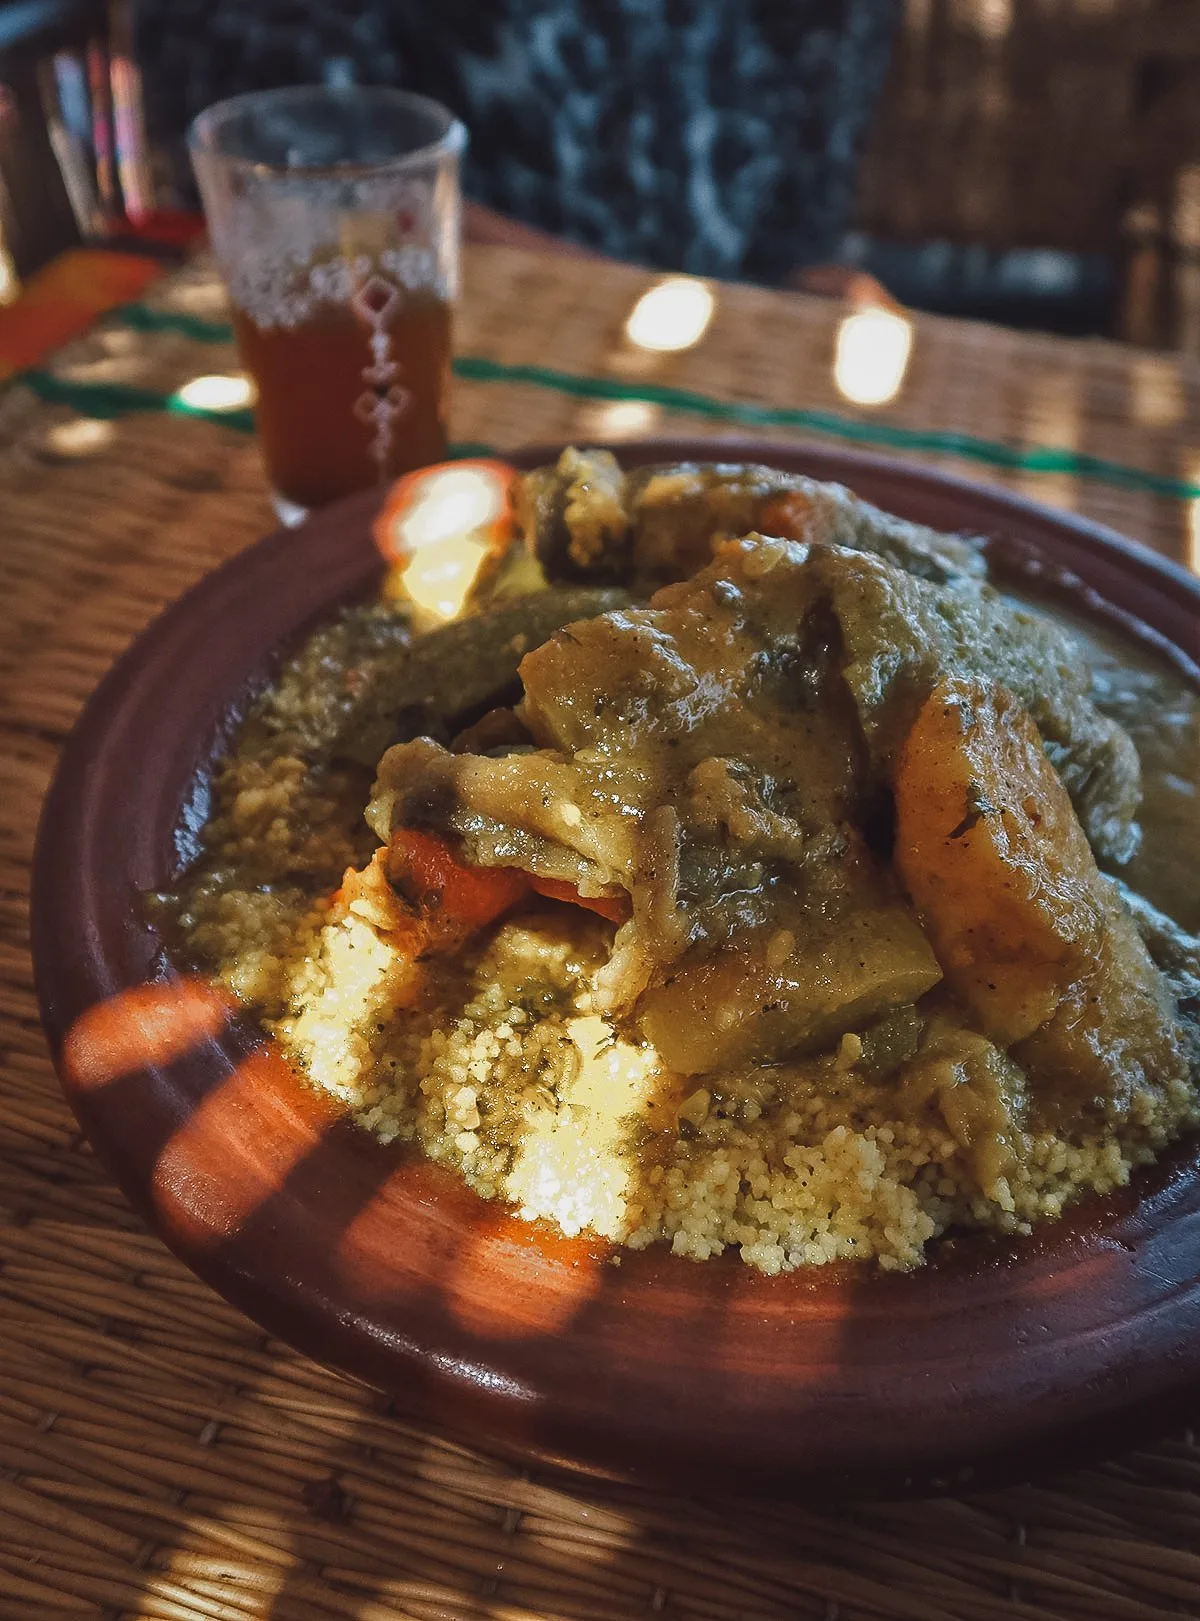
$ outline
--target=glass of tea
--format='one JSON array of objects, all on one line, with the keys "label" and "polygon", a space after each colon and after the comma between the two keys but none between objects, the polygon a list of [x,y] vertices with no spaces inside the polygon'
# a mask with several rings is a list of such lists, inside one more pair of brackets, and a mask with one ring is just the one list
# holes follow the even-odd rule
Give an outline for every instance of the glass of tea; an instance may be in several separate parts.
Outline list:
[{"label": "glass of tea", "polygon": [[459,164],[467,132],[448,110],[428,98],[385,87],[303,87],[251,93],[214,105],[198,116],[188,135],[213,246],[229,286],[239,353],[257,388],[256,420],[277,511],[285,522],[299,522],[313,507],[445,457],[452,307],[458,291],[460,224]]}]

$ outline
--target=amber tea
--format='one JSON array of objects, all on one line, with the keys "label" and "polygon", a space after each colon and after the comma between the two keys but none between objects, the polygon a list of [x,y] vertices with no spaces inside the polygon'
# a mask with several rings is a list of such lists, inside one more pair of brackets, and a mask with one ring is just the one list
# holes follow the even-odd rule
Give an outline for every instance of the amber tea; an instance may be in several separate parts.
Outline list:
[{"label": "amber tea", "polygon": [[261,327],[246,313],[235,308],[234,321],[240,355],[257,386],[256,418],[269,478],[277,494],[307,510],[377,482],[387,481],[445,455],[451,330],[451,307],[432,293],[399,290],[380,280],[347,305],[323,304],[298,325]]},{"label": "amber tea", "polygon": [[382,86],[299,87],[249,93],[206,109],[190,127],[189,144],[214,249],[228,283],[240,355],[258,388],[257,422],[276,509],[287,524],[343,495],[383,483],[445,455],[452,308],[459,285],[460,202],[459,169],[466,131],[447,109],[419,95]]}]

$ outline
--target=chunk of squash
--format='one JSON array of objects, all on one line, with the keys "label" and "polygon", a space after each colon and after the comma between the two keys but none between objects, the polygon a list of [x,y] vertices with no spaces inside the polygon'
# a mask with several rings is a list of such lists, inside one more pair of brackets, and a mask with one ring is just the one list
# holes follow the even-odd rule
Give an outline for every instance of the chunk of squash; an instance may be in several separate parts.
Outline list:
[{"label": "chunk of squash", "polygon": [[695,1074],[829,1048],[844,1034],[922,996],[943,977],[930,945],[912,914],[899,905],[865,909],[837,919],[815,921],[811,929],[795,939],[781,962],[771,942],[752,935],[738,945],[690,965],[685,958],[664,984],[647,989],[637,1005],[641,1028],[669,1068],[682,1074]]},{"label": "chunk of squash", "polygon": [[926,701],[900,752],[894,778],[896,814],[895,865],[928,930],[949,982],[972,1010],[986,1033],[1005,1047],[1030,1035],[1051,1017],[1096,950],[1103,924],[1094,857],[1066,792],[1044,752],[1039,732],[1026,712],[1005,689],[963,679],[943,680]]}]

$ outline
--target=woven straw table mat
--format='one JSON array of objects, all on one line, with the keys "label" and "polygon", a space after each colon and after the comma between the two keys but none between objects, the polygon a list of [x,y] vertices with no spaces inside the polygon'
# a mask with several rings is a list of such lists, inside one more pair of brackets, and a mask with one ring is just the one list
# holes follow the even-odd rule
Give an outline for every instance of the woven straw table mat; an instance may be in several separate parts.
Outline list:
[{"label": "woven straw table mat", "polygon": [[[212,272],[198,263],[158,284],[147,305],[113,318],[0,400],[0,1019],[0,1616],[39,1621],[79,1616],[204,1621],[420,1618],[424,1621],[592,1621],[658,1615],[699,1620],[1118,1621],[1200,1615],[1200,1448],[1188,1432],[1070,1476],[936,1502],[808,1508],[723,1501],[717,1479],[695,1500],[520,1470],[398,1420],[383,1399],[321,1369],[268,1337],[200,1285],[143,1229],[95,1161],[59,1095],[38,1024],[27,953],[27,876],[37,810],[65,732],[108,663],[166,601],[271,526],[256,450],[244,424],[168,407],[181,382],[234,367]],[[729,427],[719,414],[646,402],[651,385],[693,391],[708,400],[836,409],[828,373],[838,306],[746,289],[720,289],[717,319],[701,346],[683,355],[640,361],[621,341],[623,317],[648,278],[640,271],[481,249],[470,256],[459,346],[468,358],[621,382],[610,399],[533,380],[459,381],[455,406],[458,440],[508,446],[533,439]],[[1196,374],[1170,359],[919,319],[907,387],[884,417],[841,420],[954,430],[993,444],[1065,445],[1171,481],[1193,477],[1186,437],[1199,447]],[[1108,475],[990,470],[1178,553],[1186,542],[1188,501]]]}]

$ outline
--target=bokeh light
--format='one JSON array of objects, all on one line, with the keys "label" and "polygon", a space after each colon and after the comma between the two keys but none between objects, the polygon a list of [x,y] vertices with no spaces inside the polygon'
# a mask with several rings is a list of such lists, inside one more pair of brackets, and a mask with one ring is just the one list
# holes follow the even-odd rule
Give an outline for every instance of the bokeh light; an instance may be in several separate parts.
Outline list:
[{"label": "bokeh light", "polygon": [[715,311],[715,298],[710,286],[692,277],[673,276],[659,282],[644,293],[636,302],[626,322],[625,330],[629,341],[642,349],[659,352],[676,352],[692,347],[704,336]]},{"label": "bokeh light", "polygon": [[0,307],[14,303],[21,293],[21,282],[14,261],[0,235]]},{"label": "bokeh light", "polygon": [[195,377],[179,388],[175,396],[179,403],[192,409],[214,411],[233,411],[252,404],[255,396],[252,380],[247,376],[240,374],[210,374]]},{"label": "bokeh light", "polygon": [[661,408],[649,402],[634,400],[591,402],[581,409],[578,424],[578,432],[598,439],[621,438],[648,433],[658,425],[662,415]]},{"label": "bokeh light", "polygon": [[836,338],[833,377],[839,393],[850,402],[862,405],[883,405],[899,394],[907,370],[913,343],[913,324],[902,314],[880,307],[858,309],[845,317],[839,326]]},{"label": "bokeh light", "polygon": [[[1186,504],[1185,562],[1193,572],[1200,573],[1200,497],[1192,497]],[[1186,459],[1183,476],[1191,483],[1200,485],[1200,452]]]},{"label": "bokeh light", "polygon": [[468,535],[457,535],[441,539],[418,550],[400,578],[405,592],[415,606],[440,621],[449,621],[460,613],[490,549],[487,544]]},{"label": "bokeh light", "polygon": [[498,489],[495,475],[474,467],[450,465],[424,477],[416,487],[412,500],[397,523],[393,542],[399,554],[413,554],[426,547],[462,536],[496,521],[507,500],[505,493]]},{"label": "bokeh light", "polygon": [[75,458],[94,454],[106,447],[115,438],[116,428],[112,422],[95,418],[82,417],[57,424],[49,429],[46,435],[46,447],[58,456]]}]

